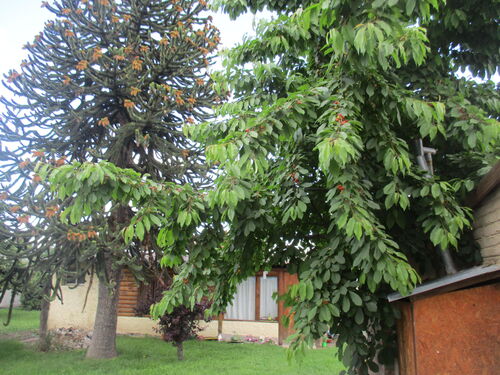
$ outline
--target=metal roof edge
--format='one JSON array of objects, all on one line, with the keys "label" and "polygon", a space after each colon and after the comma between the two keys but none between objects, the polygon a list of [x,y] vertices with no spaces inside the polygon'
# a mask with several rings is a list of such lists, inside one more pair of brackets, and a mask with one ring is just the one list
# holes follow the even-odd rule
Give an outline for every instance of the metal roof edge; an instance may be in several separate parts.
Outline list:
[{"label": "metal roof edge", "polygon": [[[448,286],[447,291],[451,291],[474,284],[475,280],[480,282],[493,279],[496,277],[500,277],[500,265],[489,265],[487,266],[480,266],[474,267],[422,284],[414,289],[410,294],[405,296],[397,292],[389,294],[387,297],[388,301],[392,302],[418,295],[419,295],[439,290]],[[452,285],[462,283],[455,288],[452,287]]]}]

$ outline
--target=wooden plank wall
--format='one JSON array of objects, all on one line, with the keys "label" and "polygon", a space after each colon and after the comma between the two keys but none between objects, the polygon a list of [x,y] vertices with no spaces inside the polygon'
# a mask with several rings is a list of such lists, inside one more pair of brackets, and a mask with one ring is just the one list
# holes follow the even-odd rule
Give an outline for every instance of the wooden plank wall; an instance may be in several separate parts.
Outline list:
[{"label": "wooden plank wall", "polygon": [[490,193],[477,207],[474,213],[474,237],[480,246],[484,265],[500,264],[500,188],[498,188]]},{"label": "wooden plank wall", "polygon": [[139,285],[132,273],[128,269],[124,269],[120,286],[118,306],[118,316],[136,316],[135,309],[137,304],[139,293]]},{"label": "wooden plank wall", "polygon": [[413,315],[413,305],[408,301],[404,300],[399,302],[398,304],[401,314],[401,318],[397,322],[399,360],[400,374],[405,375],[416,375],[416,362],[415,341],[415,337]]},{"label": "wooden plank wall", "polygon": [[[288,327],[284,326],[281,320],[281,316],[289,314],[290,308],[284,308],[284,302],[279,300],[278,307],[279,331],[279,335],[278,340],[280,345],[282,345],[287,337],[294,332],[293,325],[293,317],[290,318],[290,323]],[[278,294],[281,295],[287,292],[291,285],[298,283],[298,279],[297,274],[290,274],[284,270],[279,273],[278,286]]]}]

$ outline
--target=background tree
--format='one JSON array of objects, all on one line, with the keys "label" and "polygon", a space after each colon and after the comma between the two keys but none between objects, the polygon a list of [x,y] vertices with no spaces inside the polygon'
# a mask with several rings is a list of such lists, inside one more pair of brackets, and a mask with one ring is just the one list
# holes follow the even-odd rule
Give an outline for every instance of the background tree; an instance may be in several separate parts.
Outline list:
[{"label": "background tree", "polygon": [[[489,78],[498,68],[498,34],[495,8],[482,1],[376,1],[251,1],[223,0],[216,3],[234,18],[244,12],[267,8],[278,13],[275,20],[258,25],[257,36],[228,51],[218,83],[233,92],[235,101],[221,106],[218,113],[223,120],[189,128],[189,134],[206,145],[207,160],[218,165],[216,188],[207,195],[208,205],[219,209],[221,219],[229,224],[224,241],[212,250],[193,252],[154,313],[159,316],[203,287],[214,299],[213,312],[223,311],[238,283],[259,270],[282,264],[299,275],[299,284],[291,288],[284,298],[294,316],[296,333],[290,337],[292,352],[303,350],[328,330],[338,334],[339,353],[351,373],[365,374],[394,359],[396,309],[386,301],[388,292],[408,293],[418,282],[444,274],[444,266],[437,250],[451,249],[458,267],[473,265],[480,261],[470,233],[471,211],[463,205],[465,195],[499,157],[499,94],[495,83],[456,77],[458,69],[468,69],[474,74]],[[439,151],[434,157],[434,176],[430,176],[417,164],[416,140]],[[482,40],[483,30],[491,31]]]},{"label": "background tree", "polygon": [[[66,161],[108,161],[122,168],[130,168],[157,181],[172,181],[202,186],[207,182],[206,169],[200,149],[182,134],[182,125],[207,120],[210,116],[209,109],[216,97],[206,71],[219,40],[218,31],[202,13],[206,1],[112,0],[85,1],[62,0],[43,4],[55,17],[33,41],[26,45],[30,58],[22,63],[21,72],[11,71],[7,77],[6,88],[22,99],[0,99],[6,108],[1,124],[2,128],[4,189],[9,192],[8,181],[19,175],[18,167],[36,166],[33,160],[21,160],[31,153],[38,158],[44,158],[32,176],[38,183],[50,168],[62,165]],[[84,202],[81,195],[69,197],[62,192],[67,202],[57,202],[57,218],[61,212],[60,228],[66,228],[65,236],[69,240],[84,245],[83,267],[95,271],[99,279],[99,296],[93,337],[87,357],[115,357],[116,307],[121,270],[126,265],[139,272],[141,260],[155,259],[157,248],[154,232],[148,233],[151,223],[139,220],[133,224],[138,236],[131,242],[124,242],[121,230],[130,225],[134,212],[124,201],[110,207],[103,205],[100,212],[90,210],[96,202],[96,194]],[[62,251],[60,255],[66,259],[75,259],[74,253]],[[88,176],[75,181],[77,191]],[[27,213],[22,219],[28,226],[30,218]],[[107,174],[98,169],[97,180]],[[49,238],[37,236],[37,241],[45,241]],[[57,248],[59,243],[48,243]]]}]

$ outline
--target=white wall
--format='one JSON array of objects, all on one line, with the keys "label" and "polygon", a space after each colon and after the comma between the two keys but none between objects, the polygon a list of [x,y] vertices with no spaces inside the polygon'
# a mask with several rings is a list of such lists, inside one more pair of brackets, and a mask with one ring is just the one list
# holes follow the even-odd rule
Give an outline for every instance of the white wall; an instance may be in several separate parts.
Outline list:
[{"label": "white wall", "polygon": [[[73,327],[88,330],[92,330],[95,316],[97,301],[97,280],[95,277],[89,291],[89,282],[72,289],[67,286],[61,286],[63,301],[55,300],[51,302],[48,323],[49,329],[53,329],[61,327]],[[223,321],[223,336],[230,336],[236,335],[243,336],[249,335],[258,337],[262,336],[272,338],[278,338],[278,322],[229,321]],[[119,315],[118,320],[117,332],[121,334],[135,334],[158,335],[154,329],[156,326],[156,322],[147,317],[120,317]],[[216,319],[208,323],[200,323],[206,328],[198,334],[202,336],[209,337],[217,337],[218,323]],[[84,305],[85,295],[88,290],[88,299],[84,310],[82,311]]]},{"label": "white wall", "polygon": [[[10,290],[7,290],[2,300],[0,300],[0,308],[7,308],[9,307],[12,294]],[[20,297],[20,296],[18,293],[15,297],[13,306],[16,307],[17,307],[21,306]]]}]

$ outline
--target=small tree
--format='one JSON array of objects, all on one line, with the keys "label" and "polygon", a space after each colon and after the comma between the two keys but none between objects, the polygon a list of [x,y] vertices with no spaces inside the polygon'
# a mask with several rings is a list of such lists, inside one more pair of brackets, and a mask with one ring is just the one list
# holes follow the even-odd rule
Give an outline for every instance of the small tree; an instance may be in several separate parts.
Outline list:
[{"label": "small tree", "polygon": [[211,319],[204,316],[205,311],[210,307],[210,303],[203,301],[202,302],[195,304],[193,308],[189,308],[183,305],[174,308],[172,312],[164,315],[160,317],[158,325],[159,325],[158,332],[162,334],[163,341],[171,342],[177,349],[177,356],[179,361],[184,360],[184,355],[183,342],[191,338],[196,337],[197,333],[202,329],[200,326],[200,321],[203,320],[208,323]]}]

